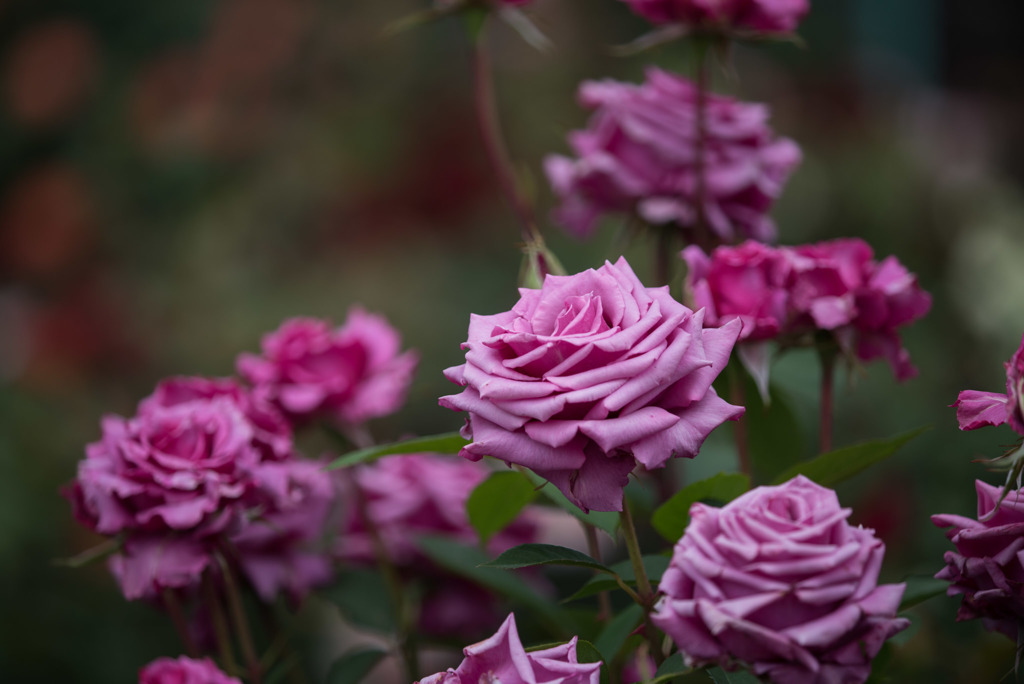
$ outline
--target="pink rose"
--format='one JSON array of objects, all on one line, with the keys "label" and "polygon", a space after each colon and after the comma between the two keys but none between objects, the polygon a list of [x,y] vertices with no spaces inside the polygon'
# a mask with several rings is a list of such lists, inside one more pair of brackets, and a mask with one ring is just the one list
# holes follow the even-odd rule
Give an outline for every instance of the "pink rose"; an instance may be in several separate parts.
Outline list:
[{"label": "pink rose", "polygon": [[323,463],[307,460],[265,463],[255,470],[254,479],[260,490],[258,513],[245,527],[230,538],[237,550],[240,567],[260,597],[267,602],[272,602],[277,595],[284,592],[294,601],[299,601],[313,588],[328,583],[333,577],[331,556],[323,546],[325,526],[336,497],[334,484]]},{"label": "pink rose", "polygon": [[394,412],[402,405],[418,360],[415,352],[400,353],[400,337],[383,317],[367,313],[354,306],[343,326],[333,330],[326,321],[308,318],[296,318],[285,321],[277,331],[264,336],[261,344],[263,356],[244,354],[239,357],[237,367],[239,374],[276,404],[290,419],[298,421],[324,415],[347,424],[356,424]]},{"label": "pink rose", "polygon": [[980,427],[1000,425],[1007,422],[1018,434],[1024,435],[1024,413],[1022,413],[1022,403],[1024,383],[1024,338],[1021,345],[1005,365],[1007,378],[1005,394],[970,390],[961,391],[953,406],[957,408],[957,416],[960,430],[973,430]]},{"label": "pink rose", "polygon": [[634,12],[656,24],[675,23],[713,32],[730,32],[737,29],[766,33],[785,33],[792,32],[809,10],[809,0],[624,0]]},{"label": "pink rose", "polygon": [[576,650],[577,637],[573,637],[567,644],[527,653],[519,639],[513,613],[505,621],[494,635],[487,639],[464,649],[465,658],[458,667],[422,679],[415,684],[479,684],[485,682],[499,682],[503,684],[599,684],[601,663],[578,664]]},{"label": "pink rose", "polygon": [[698,503],[690,507],[691,522],[674,550],[672,561],[660,584],[661,599],[651,620],[672,638],[693,666],[716,664],[731,670],[742,664],[758,675],[778,684],[859,684],[869,678],[871,663],[885,640],[908,626],[908,621],[896,616],[905,585],[877,585],[885,545],[869,530],[847,524],[850,509],[841,508],[834,492],[799,476],[780,486],[758,487],[719,509]]},{"label": "pink rose", "polygon": [[609,213],[634,213],[650,224],[672,224],[691,230],[702,217],[717,237],[726,243],[747,238],[771,242],[777,233],[768,212],[802,155],[793,141],[775,137],[767,124],[769,110],[763,105],[742,103],[727,97],[708,94],[704,107],[703,198],[699,197],[698,167],[695,152],[698,148],[696,87],[689,80],[655,68],[647,69],[645,84],[635,85],[608,80],[584,82],[579,91],[580,104],[595,111],[586,130],[573,132],[568,140],[578,159],[550,155],[545,161],[546,173],[562,205],[555,211],[555,219],[580,238],[590,235],[599,216]]},{"label": "pink rose", "polygon": [[720,399],[710,385],[725,366],[739,331],[739,322],[716,329],[702,329],[703,313],[693,312],[672,298],[667,288],[645,288],[623,258],[573,276],[547,276],[541,290],[520,289],[521,298],[508,313],[471,317],[465,364],[445,370],[446,377],[466,388],[461,394],[440,398],[442,406],[470,413],[463,434],[474,441],[461,454],[475,460],[487,455],[530,468],[556,485],[569,499],[585,510],[621,510],[623,488],[637,463],[648,469],[663,467],[670,457],[694,457],[708,434],[724,421],[735,418],[744,410]]},{"label": "pink rose", "polygon": [[1024,496],[1024,490],[1011,491],[999,504],[1002,488],[976,481],[978,499],[977,520],[950,514],[933,515],[931,519],[936,526],[949,529],[946,534],[958,551],[947,551],[944,556],[946,566],[934,577],[951,582],[946,594],[963,596],[957,616],[957,621],[981,618],[986,629],[1002,632],[1017,642],[1021,622],[1024,618]]},{"label": "pink rose", "polygon": [[166,658],[159,658],[140,670],[139,677],[139,684],[243,684],[240,680],[223,673],[209,658],[195,659],[182,656],[177,659]]}]

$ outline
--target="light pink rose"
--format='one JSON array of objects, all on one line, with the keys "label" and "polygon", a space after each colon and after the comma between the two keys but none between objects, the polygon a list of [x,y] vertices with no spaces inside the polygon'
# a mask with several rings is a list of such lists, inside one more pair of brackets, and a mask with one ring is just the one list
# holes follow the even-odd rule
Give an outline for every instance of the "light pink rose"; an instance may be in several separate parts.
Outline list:
[{"label": "light pink rose", "polygon": [[946,594],[963,596],[957,616],[957,621],[981,618],[986,629],[1003,632],[1016,643],[1024,613],[1024,490],[1011,491],[997,506],[1003,489],[977,480],[977,520],[950,514],[933,515],[931,519],[936,526],[949,529],[946,534],[958,551],[947,551],[944,556],[946,566],[934,577],[951,582]]},{"label": "light pink rose", "polygon": [[617,262],[571,276],[547,276],[541,290],[520,289],[521,298],[508,313],[471,317],[465,364],[445,370],[446,377],[466,388],[461,394],[440,398],[442,406],[470,413],[462,435],[474,442],[463,449],[462,456],[476,460],[486,455],[527,467],[546,478],[583,510],[621,510],[623,488],[637,463],[648,469],[662,468],[671,457],[694,457],[708,434],[724,421],[736,418],[744,410],[720,399],[710,385],[726,364],[740,328],[738,321],[716,329],[702,329],[703,312],[695,313],[672,298],[667,288],[645,288],[623,258]]},{"label": "light pink rose", "polygon": [[263,355],[242,354],[236,365],[239,374],[272,401],[293,421],[302,421],[317,417],[328,417],[347,424],[358,424],[396,411],[404,401],[418,357],[414,352],[400,353],[400,337],[384,318],[353,307],[344,325],[333,330],[327,321],[308,318],[296,318],[285,321],[278,330],[263,337],[261,344]]},{"label": "light pink rose", "polygon": [[763,33],[785,33],[792,32],[809,10],[809,0],[623,0],[638,14],[656,24],[672,23],[685,25],[703,31],[728,33],[738,29]]},{"label": "light pink rose", "polygon": [[635,214],[650,224],[673,224],[685,229],[693,229],[701,216],[720,241],[729,242],[750,238],[762,241],[773,241],[777,230],[767,213],[801,158],[799,148],[790,139],[776,138],[768,126],[768,108],[762,105],[745,103],[709,93],[704,106],[703,204],[699,207],[697,108],[697,91],[692,81],[652,67],[647,70],[645,83],[636,85],[608,80],[584,82],[579,91],[580,104],[594,112],[587,129],[570,134],[569,143],[578,159],[550,155],[545,161],[546,174],[561,203],[555,212],[555,219],[578,237],[590,235],[599,216],[610,213]]},{"label": "light pink rose", "polygon": [[481,684],[488,682],[507,684],[599,684],[601,662],[581,664],[577,662],[576,645],[578,638],[574,637],[568,643],[551,648],[529,652],[524,649],[517,632],[514,615],[510,614],[494,635],[482,642],[466,647],[463,651],[465,658],[458,667],[423,678],[415,684]]},{"label": "light pink rose", "polygon": [[141,669],[139,673],[139,684],[243,684],[240,680],[223,673],[209,658],[195,659],[182,656],[176,659],[166,658],[159,658]]},{"label": "light pink rose", "polygon": [[1007,378],[1005,394],[970,390],[961,391],[953,407],[957,407],[957,416],[960,430],[973,430],[980,427],[1000,425],[1007,422],[1018,434],[1024,435],[1024,415],[1022,405],[1024,397],[1024,344],[1023,338],[1020,347],[1005,364]]},{"label": "light pink rose", "polygon": [[661,598],[651,619],[674,640],[689,662],[696,666],[716,664],[731,670],[741,664],[776,684],[860,684],[868,678],[872,662],[885,640],[908,626],[908,621],[896,616],[905,585],[877,585],[885,547],[872,531],[847,524],[850,509],[841,508],[834,492],[799,476],[782,485],[756,488],[721,508],[695,503],[690,510],[691,520],[660,583]]}]

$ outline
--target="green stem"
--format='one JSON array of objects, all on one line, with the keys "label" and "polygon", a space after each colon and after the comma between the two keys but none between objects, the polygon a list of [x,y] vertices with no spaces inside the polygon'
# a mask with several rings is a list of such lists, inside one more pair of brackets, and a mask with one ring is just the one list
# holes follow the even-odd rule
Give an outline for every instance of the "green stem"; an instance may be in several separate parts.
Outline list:
[{"label": "green stem", "polygon": [[[733,430],[740,472],[747,475],[753,483],[753,472],[750,454],[747,418],[745,411],[733,424]],[[743,379],[743,370],[734,362],[729,365],[729,376],[730,398],[733,404],[741,406],[747,406],[746,396]]]},{"label": "green stem", "polygon": [[[596,527],[586,522],[580,521],[583,527],[585,533],[589,555],[600,563],[601,561],[601,556]],[[607,591],[603,591],[598,594],[599,613],[597,617],[598,621],[605,622],[611,619],[612,613],[612,609],[609,595]]]},{"label": "green stem", "polygon": [[216,557],[222,573],[229,614],[240,645],[241,650],[247,666],[251,684],[260,684],[262,677],[262,669],[245,613],[240,591],[233,570],[229,565],[224,556],[218,553]]},{"label": "green stem", "polygon": [[230,633],[224,609],[217,591],[211,572],[207,571],[203,574],[202,583],[206,603],[213,626],[223,669],[230,674],[235,675],[239,670],[232,648]]},{"label": "green stem", "polygon": [[171,588],[167,587],[162,591],[162,598],[163,604],[181,640],[186,653],[191,658],[199,658],[199,651],[189,631],[184,615],[181,603],[176,593]]},{"label": "green stem", "polygon": [[820,409],[820,453],[826,453],[830,451],[832,446],[833,416],[834,374],[836,355],[835,350],[819,348],[819,356],[821,363]]},{"label": "green stem", "polygon": [[626,497],[624,494],[620,528],[623,534],[637,583],[639,602],[645,613],[644,634],[650,646],[652,655],[659,666],[664,662],[665,657],[657,631],[649,618],[655,602],[655,594],[645,570],[636,530]]},{"label": "green stem", "polygon": [[698,40],[694,42],[696,47],[695,70],[696,101],[695,106],[695,136],[696,140],[695,159],[696,189],[694,205],[696,216],[694,236],[695,243],[705,252],[710,253],[714,242],[707,220],[705,205],[707,196],[706,159],[707,144],[706,123],[709,78],[707,64],[708,45],[702,40]]}]

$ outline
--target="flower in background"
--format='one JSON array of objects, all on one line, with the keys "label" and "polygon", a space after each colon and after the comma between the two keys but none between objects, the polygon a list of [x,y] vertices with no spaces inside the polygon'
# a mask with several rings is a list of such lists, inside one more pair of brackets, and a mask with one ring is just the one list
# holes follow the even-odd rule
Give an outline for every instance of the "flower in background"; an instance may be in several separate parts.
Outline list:
[{"label": "flower in background", "polygon": [[521,298],[510,312],[471,317],[465,364],[445,370],[446,377],[466,388],[461,394],[440,398],[442,406],[470,413],[462,435],[474,442],[463,449],[462,456],[475,460],[487,455],[533,470],[553,483],[582,510],[621,510],[623,486],[638,463],[649,469],[662,468],[671,457],[694,457],[708,434],[724,421],[736,418],[743,410],[720,399],[710,385],[726,364],[741,326],[737,321],[712,330],[702,328],[703,312],[695,313],[673,299],[666,288],[645,288],[622,257],[618,262],[571,276],[547,276],[541,290],[520,289]]},{"label": "flower in background", "polygon": [[977,520],[950,514],[933,515],[931,519],[937,527],[950,528],[946,534],[958,550],[944,553],[945,567],[934,576],[951,583],[946,594],[963,596],[957,615],[958,621],[980,618],[987,629],[1004,633],[1016,642],[1019,635],[1019,627],[1024,617],[1024,553],[1024,490],[1012,490],[1001,502],[1002,489],[976,480],[977,504]]},{"label": "flower in background", "polygon": [[877,585],[885,545],[869,530],[847,524],[850,509],[841,508],[835,493],[799,475],[781,486],[758,487],[719,509],[698,503],[690,507],[691,522],[674,550],[672,561],[660,584],[661,599],[651,620],[671,637],[693,666],[719,665],[734,670],[741,663],[769,681],[790,684],[816,684],[824,682],[862,683],[870,676],[871,663],[885,640],[909,626],[908,620],[895,617],[905,588],[903,584]]},{"label": "flower in background", "polygon": [[243,684],[240,680],[223,673],[209,658],[195,659],[182,656],[176,659],[166,658],[160,658],[142,668],[139,673],[139,684]]},{"label": "flower in background", "polygon": [[1024,385],[1024,338],[1021,344],[1006,365],[1006,394],[971,390],[960,391],[957,401],[953,405],[957,410],[958,423],[961,430],[973,430],[981,427],[1000,425],[1006,423],[1019,434],[1024,435],[1024,413],[1022,413],[1022,400]]},{"label": "flower in background", "polygon": [[737,30],[761,33],[788,33],[793,31],[809,10],[809,0],[624,0],[635,13],[656,24],[679,24],[701,31],[731,33]]},{"label": "flower in background", "polygon": [[332,329],[327,321],[309,318],[296,318],[285,321],[278,330],[263,337],[261,345],[263,356],[244,354],[239,357],[237,367],[239,374],[272,401],[293,421],[303,421],[318,417],[326,417],[348,425],[355,425],[396,411],[403,402],[418,358],[415,352],[400,353],[399,333],[383,318],[353,306],[343,326]]},{"label": "flower in background", "polygon": [[[777,232],[768,212],[802,155],[793,140],[776,138],[767,124],[769,113],[765,105],[742,103],[727,97],[709,94],[704,103],[703,135],[698,132],[698,91],[691,81],[655,68],[648,68],[645,83],[636,85],[608,80],[584,82],[578,94],[582,105],[595,111],[587,129],[570,134],[569,142],[578,159],[550,155],[545,161],[546,174],[561,202],[554,218],[576,236],[589,237],[599,216],[610,213],[635,214],[649,224],[673,224],[690,231],[703,221],[718,239],[726,243],[750,238],[761,241],[773,241]],[[702,162],[698,159],[697,149],[703,149]]]},{"label": "flower in background", "polygon": [[568,643],[550,648],[527,652],[520,641],[513,614],[510,614],[495,634],[482,642],[466,647],[463,651],[465,658],[458,667],[423,678],[415,684],[475,684],[486,682],[499,682],[503,684],[599,684],[601,663],[578,663],[576,649],[577,637],[573,637]]}]

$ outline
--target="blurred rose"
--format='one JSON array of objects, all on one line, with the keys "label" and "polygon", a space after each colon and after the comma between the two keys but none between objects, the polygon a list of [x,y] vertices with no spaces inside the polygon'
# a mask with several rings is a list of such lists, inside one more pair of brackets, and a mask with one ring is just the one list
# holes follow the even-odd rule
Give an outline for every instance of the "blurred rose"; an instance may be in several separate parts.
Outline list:
[{"label": "blurred rose", "polygon": [[701,30],[719,31],[728,33],[738,29],[763,33],[785,33],[793,31],[809,9],[809,0],[623,0],[638,14],[657,24],[674,23],[681,24]]},{"label": "blurred rose", "polygon": [[973,430],[980,427],[1000,425],[1007,422],[1018,434],[1024,435],[1024,414],[1022,414],[1022,401],[1024,401],[1024,337],[1019,347],[1006,364],[1006,394],[971,390],[962,390],[953,406],[957,408],[958,423],[961,430]]},{"label": "blurred rose", "polygon": [[224,673],[209,658],[195,659],[182,656],[177,659],[166,658],[159,658],[140,670],[139,677],[139,684],[242,684],[241,681]]}]

